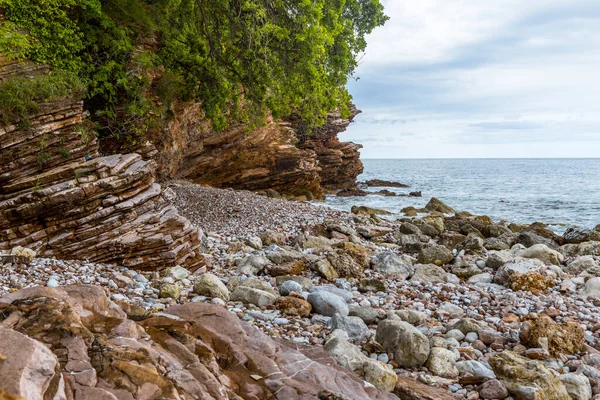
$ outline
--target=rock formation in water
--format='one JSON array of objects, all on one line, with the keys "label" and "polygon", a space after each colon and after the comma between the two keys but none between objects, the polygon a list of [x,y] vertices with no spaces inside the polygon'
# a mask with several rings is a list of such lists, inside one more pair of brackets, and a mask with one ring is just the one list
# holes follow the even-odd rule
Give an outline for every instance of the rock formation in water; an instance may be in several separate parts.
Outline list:
[{"label": "rock formation in water", "polygon": [[[139,154],[118,154],[104,157],[100,156],[95,135],[86,128],[81,98],[76,94],[41,103],[35,115],[29,115],[25,123],[4,124],[0,126],[0,251],[19,246],[31,248],[44,256],[54,256],[65,259],[88,259],[100,262],[117,263],[142,269],[179,265],[193,268],[202,265],[203,259],[199,252],[201,232],[182,217],[163,195],[159,184],[155,182],[156,162],[143,160]],[[39,76],[48,72],[43,67],[27,63],[18,63],[0,58],[0,81],[18,76]]]}]

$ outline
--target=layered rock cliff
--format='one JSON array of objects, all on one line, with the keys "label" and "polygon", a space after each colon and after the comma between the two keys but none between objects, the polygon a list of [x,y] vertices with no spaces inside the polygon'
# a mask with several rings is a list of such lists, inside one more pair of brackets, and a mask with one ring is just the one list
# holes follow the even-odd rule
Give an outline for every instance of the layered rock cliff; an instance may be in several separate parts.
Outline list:
[{"label": "layered rock cliff", "polygon": [[[118,263],[143,269],[162,267],[179,264],[191,268],[202,266],[203,259],[199,252],[201,232],[178,214],[175,208],[162,196],[161,187],[155,181],[156,162],[143,160],[139,154],[118,154],[104,157],[100,156],[95,135],[86,125],[81,98],[76,94],[54,99],[40,105],[37,112],[13,124],[0,125],[0,251],[17,246],[32,248],[42,255]],[[34,77],[47,73],[45,68],[28,63],[16,63],[0,57],[0,81],[18,76]]]},{"label": "layered rock cliff", "polygon": [[174,117],[165,128],[148,135],[152,145],[138,152],[147,153],[159,163],[159,178],[179,178],[214,187],[244,189],[255,191],[273,189],[283,194],[320,198],[325,192],[355,187],[356,178],[362,171],[359,150],[362,146],[352,143],[341,142],[337,135],[344,131],[360,111],[353,109],[350,118],[344,119],[337,113],[332,113],[325,124],[307,135],[303,134],[298,120],[275,121],[269,117],[264,126],[252,127],[242,124],[234,125],[222,132],[216,132],[202,116],[201,106],[196,103],[177,105],[174,110]]}]

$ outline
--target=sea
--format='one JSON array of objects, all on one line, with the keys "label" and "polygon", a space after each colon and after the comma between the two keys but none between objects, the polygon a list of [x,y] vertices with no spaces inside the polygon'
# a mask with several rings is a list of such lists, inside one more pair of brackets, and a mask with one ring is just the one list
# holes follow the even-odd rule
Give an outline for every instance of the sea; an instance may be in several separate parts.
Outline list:
[{"label": "sea", "polygon": [[364,197],[347,197],[327,196],[325,204],[335,209],[348,210],[355,204],[385,209],[394,213],[393,218],[401,217],[400,209],[409,206],[423,208],[431,197],[436,197],[457,210],[470,212],[476,215],[487,215],[497,222],[503,220],[520,223],[544,222],[559,232],[572,225],[593,228],[600,223],[600,158],[594,159],[363,159],[364,173],[359,176],[358,181],[378,179],[400,182],[410,186],[406,188],[379,188],[371,187],[365,190],[372,191],[387,189],[400,194],[415,191],[422,191],[422,197],[386,197],[378,195],[371,195]]}]

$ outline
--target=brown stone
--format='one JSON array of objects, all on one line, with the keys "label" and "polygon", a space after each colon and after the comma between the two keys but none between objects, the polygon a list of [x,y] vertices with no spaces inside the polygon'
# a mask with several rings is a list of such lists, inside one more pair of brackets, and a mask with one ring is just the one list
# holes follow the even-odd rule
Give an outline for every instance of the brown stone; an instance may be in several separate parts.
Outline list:
[{"label": "brown stone", "polygon": [[426,385],[411,378],[398,376],[396,386],[393,392],[396,395],[402,400],[456,400],[456,397],[453,396],[445,390],[431,386]]},{"label": "brown stone", "polygon": [[276,277],[280,276],[291,275],[299,275],[307,269],[306,263],[302,259],[297,261],[291,262],[285,264],[277,265],[273,265],[269,267],[269,275]]},{"label": "brown stone", "polygon": [[306,317],[311,313],[312,307],[309,302],[301,298],[293,296],[285,296],[287,297],[282,297],[277,300],[275,306],[285,314],[292,315],[297,315],[302,317]]},{"label": "brown stone", "polygon": [[584,351],[585,347],[585,341],[584,330],[578,323],[569,322],[562,324],[558,324],[549,317],[544,314],[539,316],[528,316],[521,325],[520,338],[521,343],[531,348],[547,347],[548,352],[555,356],[562,354],[572,355]]}]

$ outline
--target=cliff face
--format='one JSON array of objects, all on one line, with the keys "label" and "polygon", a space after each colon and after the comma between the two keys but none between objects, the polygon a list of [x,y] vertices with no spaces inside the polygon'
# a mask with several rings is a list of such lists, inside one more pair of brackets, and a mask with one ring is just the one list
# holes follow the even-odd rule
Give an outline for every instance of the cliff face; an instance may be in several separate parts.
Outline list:
[{"label": "cliff face", "polygon": [[[82,100],[75,95],[40,104],[37,114],[28,116],[26,124],[0,125],[0,250],[8,250],[16,246],[32,248],[44,256],[54,256],[65,259],[86,259],[147,269],[179,264],[191,268],[200,266],[203,260],[199,252],[201,232],[180,216],[163,196],[160,186],[155,181],[156,162],[143,160],[139,154],[120,154],[103,157],[99,155],[97,142],[94,135],[85,128]],[[0,58],[0,80],[18,76],[28,76],[45,73],[45,69],[28,63],[19,64]]]},{"label": "cliff face", "polygon": [[203,117],[199,104],[185,104],[176,107],[173,119],[166,128],[150,136],[151,144],[159,151],[148,153],[159,163],[159,177],[164,178],[183,178],[198,183],[221,188],[231,187],[236,189],[259,190],[273,189],[285,194],[320,198],[327,191],[352,187],[356,182],[356,176],[362,172],[362,164],[359,159],[359,144],[340,142],[337,135],[345,130],[359,111],[354,110],[350,119],[342,119],[339,114],[331,114],[326,124],[307,136],[301,136],[298,122],[291,119],[287,121],[274,121],[270,118],[264,126],[253,128],[243,125],[233,126],[222,132],[215,132]]}]

